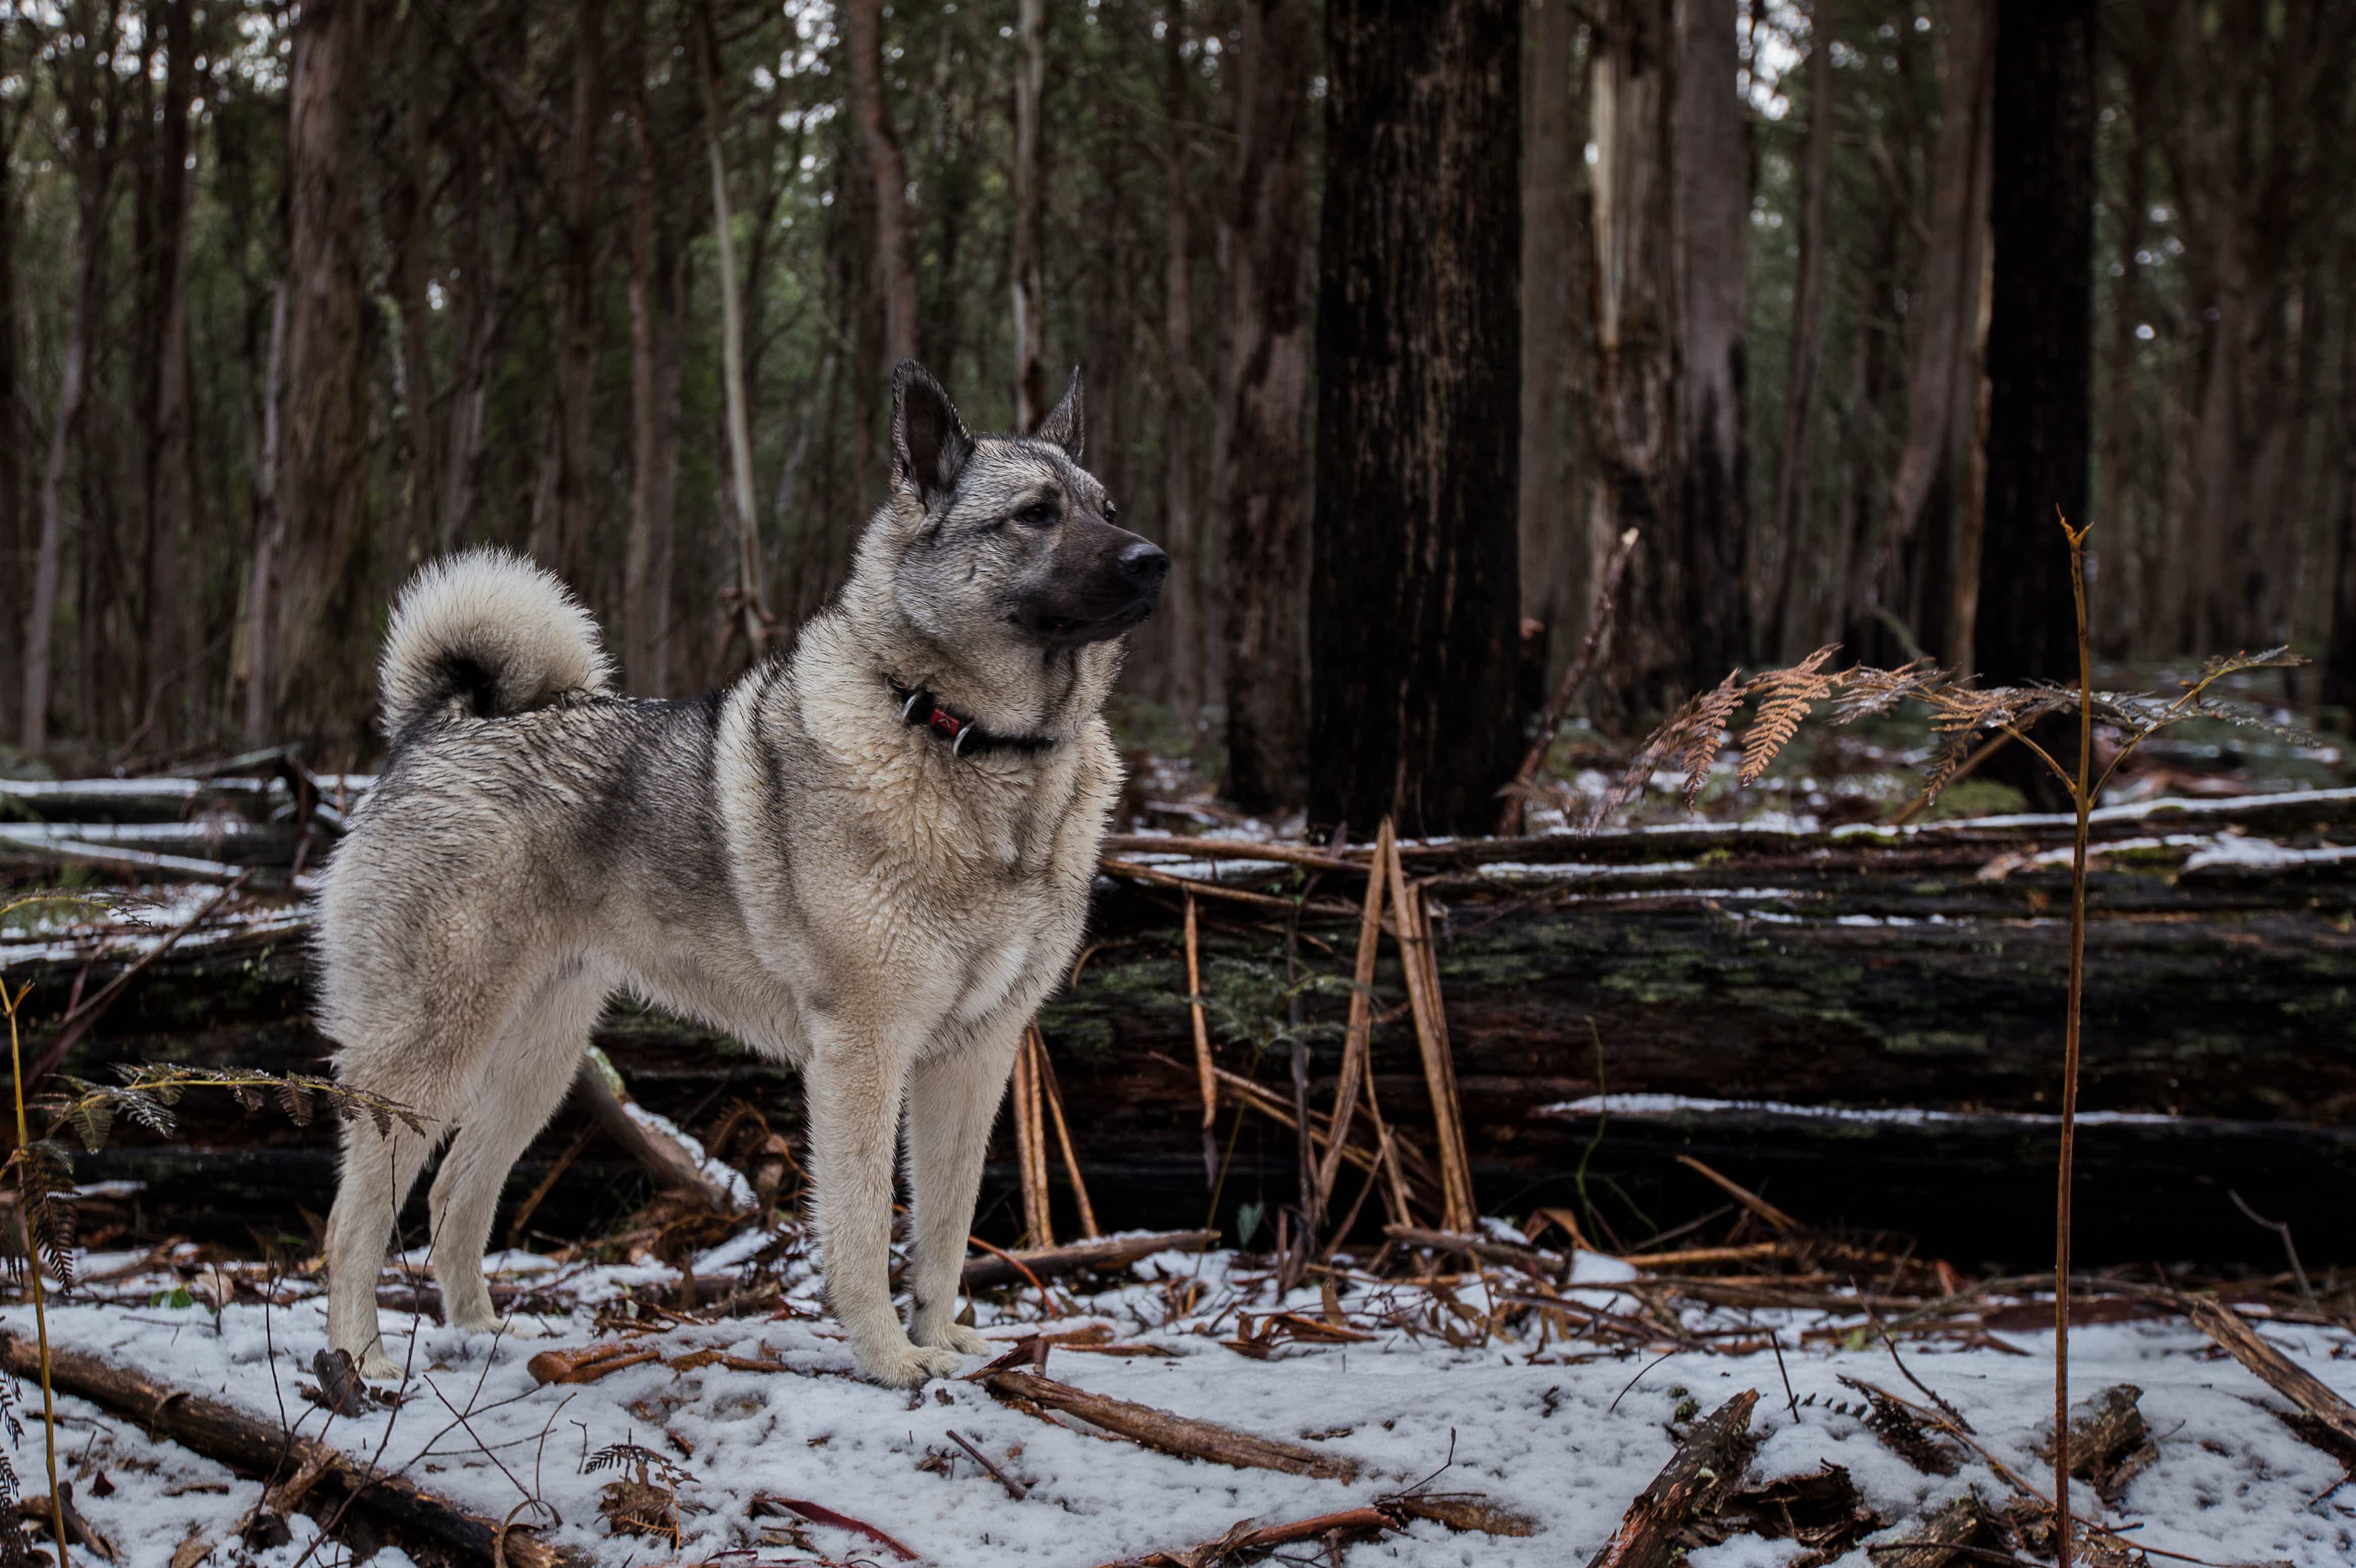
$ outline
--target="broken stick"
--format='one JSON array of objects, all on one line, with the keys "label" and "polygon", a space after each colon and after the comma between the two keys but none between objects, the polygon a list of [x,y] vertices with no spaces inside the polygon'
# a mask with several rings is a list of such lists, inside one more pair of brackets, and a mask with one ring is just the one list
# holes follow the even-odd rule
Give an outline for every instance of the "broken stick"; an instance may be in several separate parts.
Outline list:
[{"label": "broken stick", "polygon": [[1736,1394],[1690,1430],[1666,1466],[1629,1508],[1613,1537],[1592,1557],[1587,1568],[1667,1568],[1683,1556],[1682,1531],[1698,1516],[1713,1512],[1737,1488],[1758,1440],[1751,1432],[1751,1413],[1760,1395],[1753,1389]]},{"label": "broken stick", "polygon": [[1130,1402],[1094,1393],[1029,1371],[1010,1370],[989,1374],[982,1381],[992,1394],[1010,1403],[1020,1402],[1076,1415],[1104,1430],[1168,1454],[1212,1461],[1240,1468],[1258,1468],[1323,1478],[1354,1480],[1362,1469],[1359,1462],[1348,1456],[1252,1434]]},{"label": "broken stick", "polygon": [[[503,1529],[498,1521],[476,1515],[403,1475],[387,1475],[316,1439],[294,1435],[220,1401],[80,1351],[51,1346],[50,1371],[54,1387],[102,1406],[152,1432],[244,1474],[267,1477],[313,1467],[356,1496],[356,1507],[489,1563]],[[552,1546],[512,1526],[504,1531],[504,1560],[516,1568],[589,1568],[588,1560],[570,1549]],[[38,1375],[39,1349],[30,1338],[0,1328],[0,1369],[25,1379]]]},{"label": "broken stick", "polygon": [[1044,1251],[974,1258],[965,1264],[960,1281],[963,1289],[987,1288],[1021,1282],[1033,1283],[1080,1271],[1117,1271],[1162,1251],[1201,1252],[1217,1239],[1217,1232],[1204,1230],[1119,1235]]},{"label": "broken stick", "polygon": [[2356,1446],[2356,1407],[2295,1363],[2257,1334],[2248,1320],[2226,1304],[2210,1297],[2184,1295],[2176,1298],[2191,1320],[2239,1362],[2313,1420],[2352,1446]]}]

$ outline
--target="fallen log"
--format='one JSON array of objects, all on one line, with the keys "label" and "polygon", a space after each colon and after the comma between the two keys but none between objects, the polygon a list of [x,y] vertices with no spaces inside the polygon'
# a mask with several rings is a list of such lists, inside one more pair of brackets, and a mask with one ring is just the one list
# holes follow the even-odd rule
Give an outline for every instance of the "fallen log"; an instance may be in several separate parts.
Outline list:
[{"label": "fallen log", "polygon": [[[1424,888],[1474,1187],[1488,1202],[1573,1203],[1581,1166],[1671,1226],[1720,1201],[1667,1158],[1688,1152],[1814,1226],[1906,1231],[1945,1256],[2027,1263],[2011,1213],[2035,1201],[2056,1134],[2049,1110],[2068,952],[2066,818],[2021,817],[1822,835],[1701,827],[1399,848]],[[2092,1259],[2174,1252],[2258,1262],[2272,1247],[2229,1203],[2229,1189],[2292,1225],[2319,1264],[2356,1257],[2330,1200],[2356,1179],[2356,1018],[2340,995],[2356,952],[2356,861],[2317,857],[2356,821],[2356,790],[2215,803],[2153,803],[2104,813],[2089,932],[2080,1245]],[[1194,1060],[1180,892],[1100,880],[1087,964],[1041,1016],[1079,1156],[1111,1224],[1173,1226],[1204,1220],[1199,1106],[1156,1059]],[[299,932],[284,926],[251,939],[209,933],[155,962],[68,1061],[67,1072],[97,1077],[109,1059],[310,1068],[327,1047],[305,1023],[309,977]],[[1271,911],[1204,901],[1198,909],[1203,993],[1217,1013],[1247,1023],[1283,1016],[1296,994],[1310,1037],[1312,1105],[1329,1105],[1339,1072],[1361,910],[1302,916],[1299,952],[1309,989],[1289,987]],[[703,1029],[626,1008],[597,1036],[645,1105],[675,1118],[740,1095],[780,1129],[800,1123],[798,1080]],[[1367,1076],[1410,1157],[1433,1147],[1423,1061],[1394,949],[1373,973]],[[91,1174],[178,1179],[211,1148],[327,1147],[327,1130],[267,1132],[191,1105],[183,1151],[90,1160]],[[102,987],[136,955],[27,961],[27,1022],[38,1039],[74,989]],[[1234,1142],[1226,1193],[1292,1189],[1296,1136],[1250,1118]],[[586,1210],[610,1168],[583,1163],[534,1221],[547,1230]],[[2013,1121],[1836,1115],[2007,1106]],[[202,1181],[155,1192],[155,1209],[197,1200]],[[1643,1112],[1629,1095],[1683,1096],[1697,1104]],[[567,1111],[543,1147],[563,1147],[584,1125]],[[1223,1044],[1215,1069],[1240,1072],[1246,1056]],[[1011,1186],[1012,1162],[1000,1158],[990,1179]]]},{"label": "fallen log", "polygon": [[1751,1432],[1751,1414],[1759,1397],[1755,1390],[1735,1394],[1690,1430],[1666,1466],[1630,1507],[1613,1535],[1589,1562],[1588,1568],[1670,1568],[1685,1552],[1679,1535],[1694,1520],[1709,1516],[1736,1491],[1759,1440]]},{"label": "fallen log", "polygon": [[1322,1478],[1355,1480],[1361,1470],[1359,1462],[1347,1456],[1279,1439],[1269,1438],[1080,1389],[1032,1371],[1012,1369],[986,1373],[981,1380],[990,1392],[1006,1403],[1066,1413],[1145,1446],[1179,1456],[1204,1459],[1240,1468],[1258,1468]]},{"label": "fallen log", "polygon": [[[52,1344],[49,1374],[56,1389],[90,1401],[241,1474],[269,1479],[315,1467],[352,1497],[352,1505],[396,1527],[418,1532],[487,1563],[499,1552],[517,1568],[590,1568],[589,1560],[569,1549],[551,1546],[520,1529],[502,1524],[471,1512],[403,1475],[386,1475],[315,1438],[295,1435],[220,1401],[87,1354]],[[33,1339],[9,1328],[0,1328],[0,1370],[28,1380],[39,1375],[39,1350]]]},{"label": "fallen log", "polygon": [[961,1286],[969,1291],[1047,1279],[1083,1271],[1108,1272],[1125,1268],[1162,1251],[1200,1252],[1215,1243],[1218,1232],[1196,1230],[1115,1236],[1048,1250],[971,1258],[963,1265]]}]

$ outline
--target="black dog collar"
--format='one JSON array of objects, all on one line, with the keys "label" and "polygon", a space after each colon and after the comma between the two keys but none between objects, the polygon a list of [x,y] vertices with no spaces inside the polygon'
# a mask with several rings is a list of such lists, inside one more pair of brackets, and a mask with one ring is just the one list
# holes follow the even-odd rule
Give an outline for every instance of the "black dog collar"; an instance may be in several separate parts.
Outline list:
[{"label": "black dog collar", "polygon": [[924,727],[948,741],[953,756],[973,756],[993,752],[1036,753],[1051,749],[1057,741],[1044,736],[1005,736],[985,731],[974,720],[954,713],[926,688],[906,687],[887,674],[886,682],[900,705],[903,724]]}]

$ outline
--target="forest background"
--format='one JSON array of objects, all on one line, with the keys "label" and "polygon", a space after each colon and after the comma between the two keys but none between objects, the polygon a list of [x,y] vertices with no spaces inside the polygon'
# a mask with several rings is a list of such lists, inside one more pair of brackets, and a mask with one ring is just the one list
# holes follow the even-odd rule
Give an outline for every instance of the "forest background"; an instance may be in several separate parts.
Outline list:
[{"label": "forest background", "polygon": [[856,532],[886,491],[889,365],[921,357],[979,429],[1023,427],[1083,368],[1090,467],[1177,565],[1162,613],[1134,638],[1122,720],[1130,742],[1189,757],[1244,808],[1431,830],[1482,828],[1548,688],[1579,649],[1596,581],[1624,528],[1641,529],[1611,648],[1578,701],[1606,732],[1631,733],[1734,665],[1788,660],[1826,641],[1885,663],[1925,654],[1997,681],[2075,676],[2059,512],[2091,524],[2096,649],[2115,663],[2287,642],[2318,657],[2282,694],[2307,711],[2356,703],[2356,39],[2333,0],[684,0],[14,1],[0,26],[0,764],[69,772],[145,771],[292,739],[323,769],[371,763],[373,665],[391,593],[420,560],[475,541],[524,548],[574,583],[608,629],[627,689],[691,696],[781,642],[840,585]]}]

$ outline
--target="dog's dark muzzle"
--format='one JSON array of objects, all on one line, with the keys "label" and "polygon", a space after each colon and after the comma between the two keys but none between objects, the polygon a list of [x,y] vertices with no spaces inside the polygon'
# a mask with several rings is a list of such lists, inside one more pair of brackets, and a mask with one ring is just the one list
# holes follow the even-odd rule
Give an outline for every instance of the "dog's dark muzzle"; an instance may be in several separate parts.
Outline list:
[{"label": "dog's dark muzzle", "polygon": [[1119,636],[1145,619],[1156,606],[1171,564],[1167,553],[1144,539],[1099,519],[1066,525],[1067,536],[1054,553],[1044,583],[1019,603],[1013,618],[1034,637],[1049,646],[1075,646]]}]

